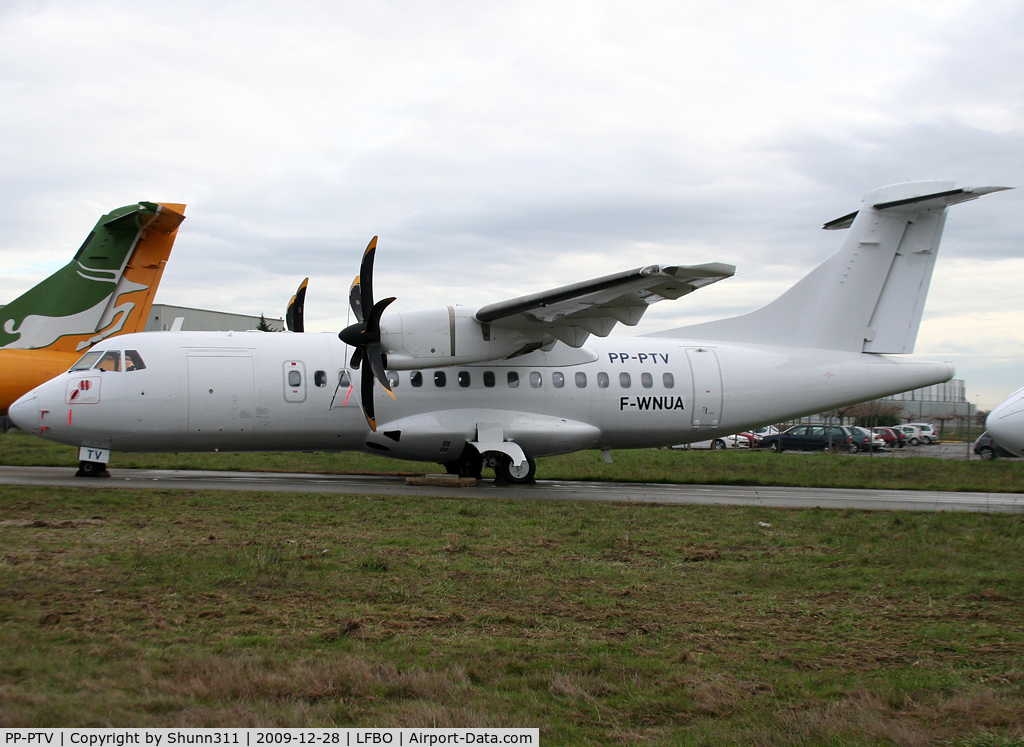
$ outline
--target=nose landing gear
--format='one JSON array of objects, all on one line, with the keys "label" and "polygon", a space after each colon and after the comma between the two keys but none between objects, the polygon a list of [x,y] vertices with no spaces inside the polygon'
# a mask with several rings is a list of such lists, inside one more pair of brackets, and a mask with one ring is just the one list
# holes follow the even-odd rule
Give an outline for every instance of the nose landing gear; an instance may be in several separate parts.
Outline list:
[{"label": "nose landing gear", "polygon": [[110,473],[106,468],[106,464],[101,462],[81,461],[78,470],[75,475],[77,477],[91,477],[95,478],[102,477],[110,477]]}]

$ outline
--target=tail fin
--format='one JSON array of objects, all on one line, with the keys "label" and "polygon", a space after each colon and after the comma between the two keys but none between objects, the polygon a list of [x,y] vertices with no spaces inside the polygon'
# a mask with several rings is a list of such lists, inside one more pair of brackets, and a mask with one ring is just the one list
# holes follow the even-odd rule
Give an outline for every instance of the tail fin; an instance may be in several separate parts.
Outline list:
[{"label": "tail fin", "polygon": [[874,353],[909,353],[913,352],[945,220],[946,207],[1009,188],[1005,187],[955,188],[951,182],[911,182],[879,188],[865,196],[862,209],[823,225],[826,230],[850,228],[839,250],[774,301],[756,311],[736,317],[673,329],[658,335]]},{"label": "tail fin", "polygon": [[142,202],[117,209],[101,217],[71,262],[0,310],[0,349],[44,349],[63,352],[76,352],[112,335],[144,330],[153,300],[180,224],[184,219],[184,204]]}]

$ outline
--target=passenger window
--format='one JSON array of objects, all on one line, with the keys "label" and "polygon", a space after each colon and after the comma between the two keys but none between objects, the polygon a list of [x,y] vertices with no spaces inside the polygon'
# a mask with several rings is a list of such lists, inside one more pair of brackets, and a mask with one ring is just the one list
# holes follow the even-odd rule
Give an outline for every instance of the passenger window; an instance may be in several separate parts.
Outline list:
[{"label": "passenger window", "polygon": [[69,370],[70,372],[77,371],[86,370],[92,367],[103,354],[103,351],[90,351],[81,357]]},{"label": "passenger window", "polygon": [[293,369],[287,372],[287,379],[289,387],[299,387],[302,382],[302,377],[300,371]]},{"label": "passenger window", "polygon": [[485,371],[483,375],[483,382],[485,387],[495,387],[495,375],[493,371]]},{"label": "passenger window", "polygon": [[603,372],[599,372],[597,375],[597,384],[599,388],[608,388],[610,383],[609,377],[607,373]]},{"label": "passenger window", "polygon": [[342,370],[339,375],[339,387],[348,387],[352,386],[351,381],[349,374],[347,370]]},{"label": "passenger window", "polygon": [[104,354],[95,367],[97,370],[119,372],[121,369],[121,355],[120,351],[109,351]]},{"label": "passenger window", "polygon": [[649,373],[641,373],[641,381],[642,387],[647,388],[653,388],[653,376]]},{"label": "passenger window", "polygon": [[314,380],[315,386],[320,387],[325,387],[327,383],[327,376],[325,371],[319,370],[314,372]]},{"label": "passenger window", "polygon": [[553,372],[552,377],[552,382],[555,388],[563,388],[565,383],[564,374],[560,372]]},{"label": "passenger window", "polygon": [[390,386],[393,390],[399,386],[399,374],[395,371],[387,371],[386,374],[387,379]]},{"label": "passenger window", "polygon": [[446,387],[446,375],[444,371],[434,371],[434,382],[436,387]]},{"label": "passenger window", "polygon": [[146,367],[139,353],[135,350],[125,350],[125,367],[126,371],[144,370]]},{"label": "passenger window", "polygon": [[575,375],[575,383],[578,388],[585,388],[587,385],[587,375],[583,372],[577,372]]},{"label": "passenger window", "polygon": [[538,372],[535,371],[530,373],[530,383],[532,388],[538,388],[542,386],[542,375]]},{"label": "passenger window", "polygon": [[471,383],[471,379],[469,371],[460,371],[458,374],[458,380],[459,386],[465,388],[469,387]]},{"label": "passenger window", "polygon": [[673,374],[669,373],[663,373],[663,383],[664,387],[669,389],[674,387],[674,379]]},{"label": "passenger window", "polygon": [[514,371],[510,371],[507,375],[507,383],[510,388],[515,388],[519,386],[519,377],[518,373]]},{"label": "passenger window", "polygon": [[410,376],[410,384],[414,387],[421,387],[423,382],[423,377],[421,371],[414,371]]},{"label": "passenger window", "polygon": [[629,373],[623,372],[619,374],[620,388],[630,388],[631,384],[631,378]]}]

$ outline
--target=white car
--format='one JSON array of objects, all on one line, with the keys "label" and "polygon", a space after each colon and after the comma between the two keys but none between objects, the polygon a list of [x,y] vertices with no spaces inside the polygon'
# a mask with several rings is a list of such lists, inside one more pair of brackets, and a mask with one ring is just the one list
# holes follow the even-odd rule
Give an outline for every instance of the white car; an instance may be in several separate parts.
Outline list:
[{"label": "white car", "polygon": [[909,425],[893,426],[894,430],[899,429],[903,434],[908,445],[915,446],[926,443],[919,427],[907,424]]},{"label": "white car", "polygon": [[685,450],[694,449],[700,449],[723,450],[733,448],[748,448],[752,445],[750,439],[745,435],[734,434],[713,439],[687,444],[681,444],[673,446],[672,448]]},{"label": "white car", "polygon": [[907,424],[913,426],[919,429],[922,443],[929,444],[938,439],[938,434],[934,426],[930,424],[916,422]]}]

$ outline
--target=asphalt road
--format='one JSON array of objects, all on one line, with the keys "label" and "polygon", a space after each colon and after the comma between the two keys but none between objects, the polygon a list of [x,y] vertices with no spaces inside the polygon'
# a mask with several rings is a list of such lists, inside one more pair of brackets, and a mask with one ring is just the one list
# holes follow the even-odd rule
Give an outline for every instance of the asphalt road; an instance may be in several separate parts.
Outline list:
[{"label": "asphalt road", "polygon": [[530,500],[548,500],[667,504],[741,505],[769,507],[881,510],[963,511],[1024,513],[1024,494],[925,491],[804,488],[542,481],[526,486],[503,486],[483,479],[474,487],[438,487],[406,486],[404,478],[397,477],[213,471],[110,469],[111,478],[75,478],[75,468],[0,466],[0,484],[105,489],[142,489],[219,490],[378,495],[409,495]]}]

